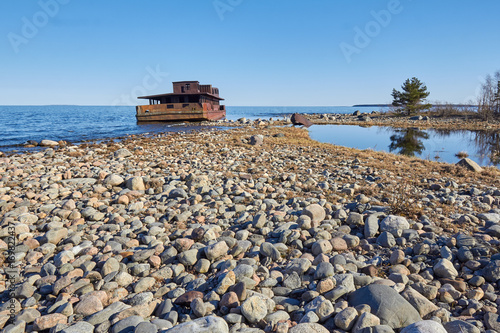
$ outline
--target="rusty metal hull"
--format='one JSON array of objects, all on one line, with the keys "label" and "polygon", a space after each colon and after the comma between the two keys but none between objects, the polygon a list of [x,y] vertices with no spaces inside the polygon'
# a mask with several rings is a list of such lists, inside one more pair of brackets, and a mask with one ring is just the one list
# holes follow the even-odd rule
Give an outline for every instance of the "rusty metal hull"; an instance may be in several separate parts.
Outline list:
[{"label": "rusty metal hull", "polygon": [[215,108],[211,105],[207,103],[187,103],[183,104],[179,103],[179,105],[173,104],[169,105],[165,104],[148,105],[136,106],[136,117],[138,122],[151,122],[162,121],[167,122],[190,121],[213,121],[223,119],[226,114],[224,106],[218,106]]}]

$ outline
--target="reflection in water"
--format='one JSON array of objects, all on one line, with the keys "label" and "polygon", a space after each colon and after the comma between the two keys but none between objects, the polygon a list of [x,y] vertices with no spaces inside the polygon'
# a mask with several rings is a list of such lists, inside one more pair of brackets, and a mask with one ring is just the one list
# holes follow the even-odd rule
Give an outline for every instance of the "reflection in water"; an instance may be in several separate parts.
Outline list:
[{"label": "reflection in water", "polygon": [[433,129],[434,135],[445,138],[454,133],[461,133],[465,137],[470,133],[471,140],[474,144],[478,153],[477,156],[481,165],[500,165],[500,131],[496,130],[477,130],[473,131],[463,130],[435,129]]},{"label": "reflection in water", "polygon": [[478,150],[483,152],[490,160],[492,164],[496,165],[500,165],[500,131],[474,131],[475,136],[474,141],[476,145]]},{"label": "reflection in water", "polygon": [[427,129],[409,128],[410,129],[372,126],[368,128],[348,125],[313,125],[309,130],[312,139],[333,144],[361,149],[368,149],[386,151],[390,151],[415,157],[425,158],[430,160],[434,154],[438,154],[440,162],[457,163],[459,159],[456,154],[462,151],[467,153],[470,158],[482,166],[495,166],[500,167],[500,130],[483,131]]},{"label": "reflection in water", "polygon": [[423,143],[421,139],[428,139],[429,135],[425,132],[415,128],[405,128],[403,129],[394,129],[395,134],[391,135],[390,139],[391,143],[389,147],[390,152],[396,151],[400,154],[408,156],[415,156],[416,152],[419,156],[425,148]]}]

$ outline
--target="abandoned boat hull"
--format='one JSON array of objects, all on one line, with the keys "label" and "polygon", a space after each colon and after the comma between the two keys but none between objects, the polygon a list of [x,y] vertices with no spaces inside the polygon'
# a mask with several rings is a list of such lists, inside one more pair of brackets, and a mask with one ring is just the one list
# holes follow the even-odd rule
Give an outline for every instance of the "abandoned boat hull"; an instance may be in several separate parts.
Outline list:
[{"label": "abandoned boat hull", "polygon": [[146,105],[136,106],[136,117],[138,122],[151,122],[162,121],[167,122],[190,121],[216,121],[225,118],[226,114],[224,106],[222,105],[215,107],[213,105],[206,103],[179,103],[179,105],[173,104],[164,104]]}]

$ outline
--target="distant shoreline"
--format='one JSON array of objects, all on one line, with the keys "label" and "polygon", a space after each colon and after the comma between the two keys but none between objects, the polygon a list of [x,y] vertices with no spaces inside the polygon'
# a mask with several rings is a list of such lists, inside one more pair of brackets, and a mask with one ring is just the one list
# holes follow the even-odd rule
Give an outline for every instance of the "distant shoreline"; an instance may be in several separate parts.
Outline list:
[{"label": "distant shoreline", "polygon": [[[353,105],[352,107],[392,107],[392,104],[355,104],[357,105]],[[444,103],[446,104],[433,104],[433,106],[439,106],[448,105],[454,107],[477,107],[477,105],[467,104],[448,104]]]}]

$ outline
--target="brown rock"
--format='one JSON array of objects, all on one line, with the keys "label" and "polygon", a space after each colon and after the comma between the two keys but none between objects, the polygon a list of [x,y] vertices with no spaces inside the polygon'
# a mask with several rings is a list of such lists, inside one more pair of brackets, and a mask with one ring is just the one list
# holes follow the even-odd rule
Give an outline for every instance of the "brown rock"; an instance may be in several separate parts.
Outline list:
[{"label": "brown rock", "polygon": [[53,288],[53,293],[56,295],[58,295],[61,290],[66,287],[70,285],[72,281],[70,276],[63,276],[54,283]]},{"label": "brown rock", "polygon": [[323,294],[331,290],[335,287],[335,284],[332,279],[326,279],[319,281],[317,284],[316,291],[321,294]]},{"label": "brown rock", "polygon": [[194,243],[195,242],[191,239],[187,238],[179,238],[174,242],[174,246],[179,252],[183,252],[189,250]]},{"label": "brown rock", "polygon": [[361,270],[361,272],[372,277],[377,276],[378,272],[378,271],[377,267],[373,265],[368,265],[370,266],[363,267]]},{"label": "brown rock", "polygon": [[411,274],[411,273],[407,267],[403,265],[399,264],[398,265],[392,266],[389,271],[391,273],[395,273],[400,274],[407,275],[407,276]]},{"label": "brown rock", "polygon": [[95,296],[84,296],[80,301],[74,308],[74,313],[76,314],[80,314],[86,316],[92,315],[93,314],[99,311],[103,310],[103,305],[99,297]]},{"label": "brown rock", "polygon": [[231,290],[235,292],[236,293],[239,300],[239,301],[243,301],[245,300],[247,296],[246,287],[244,283],[245,282],[240,282],[231,287]]},{"label": "brown rock", "polygon": [[224,294],[221,299],[219,305],[220,307],[224,307],[231,308],[239,306],[240,304],[238,297],[238,295],[234,292],[229,292],[225,294]]},{"label": "brown rock", "polygon": [[122,195],[117,199],[117,203],[119,204],[128,205],[130,202],[130,200],[128,196],[126,195]]},{"label": "brown rock", "polygon": [[400,264],[404,261],[405,257],[405,256],[403,251],[398,249],[398,250],[393,251],[390,257],[390,261],[391,265],[395,265]]},{"label": "brown rock", "polygon": [[459,280],[455,280],[444,278],[439,280],[443,285],[448,283],[449,284],[453,286],[457,291],[464,292],[467,290],[467,284],[463,281]]},{"label": "brown rock", "polygon": [[67,324],[67,317],[64,315],[59,313],[55,313],[36,318],[34,322],[34,329],[38,331],[41,331],[49,329],[53,327],[58,324]]},{"label": "brown rock", "polygon": [[174,302],[174,304],[186,306],[190,305],[191,302],[196,298],[203,298],[204,294],[202,292],[196,291],[189,291],[185,293],[177,298]]},{"label": "brown rock", "polygon": [[343,238],[337,237],[330,239],[330,241],[331,243],[334,251],[344,251],[348,249],[348,246],[346,242]]}]

